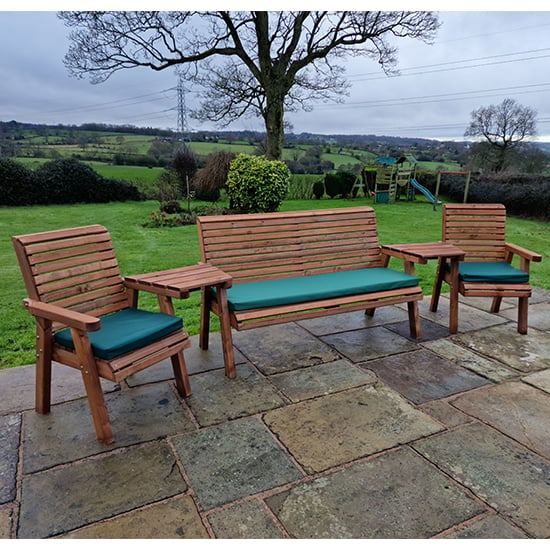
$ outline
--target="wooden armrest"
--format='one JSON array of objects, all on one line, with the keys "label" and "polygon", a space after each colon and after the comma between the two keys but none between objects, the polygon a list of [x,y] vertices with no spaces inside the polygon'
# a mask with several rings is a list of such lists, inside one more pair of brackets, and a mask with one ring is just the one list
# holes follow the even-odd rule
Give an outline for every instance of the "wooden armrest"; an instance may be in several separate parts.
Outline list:
[{"label": "wooden armrest", "polygon": [[514,244],[509,243],[505,243],[506,250],[512,254],[516,254],[530,261],[541,262],[542,256],[529,250]]},{"label": "wooden armrest", "polygon": [[93,332],[101,329],[101,322],[99,318],[64,308],[55,305],[27,298],[23,300],[24,306],[32,315],[50,320],[60,322],[72,328],[87,332]]}]

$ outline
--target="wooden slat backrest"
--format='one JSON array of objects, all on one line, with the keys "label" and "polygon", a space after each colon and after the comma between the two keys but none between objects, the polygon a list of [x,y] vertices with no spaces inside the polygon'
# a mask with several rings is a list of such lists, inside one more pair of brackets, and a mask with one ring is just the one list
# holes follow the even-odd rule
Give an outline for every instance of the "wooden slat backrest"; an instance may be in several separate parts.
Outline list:
[{"label": "wooden slat backrest", "polygon": [[232,275],[234,283],[301,276],[336,271],[358,269],[382,265],[374,210],[370,206],[341,209],[218,216],[203,216],[196,218],[203,261],[213,264]]},{"label": "wooden slat backrest", "polygon": [[129,303],[109,234],[105,227],[98,225],[87,226],[12,237],[13,242],[29,297],[34,299],[96,316],[107,314],[128,307]]},{"label": "wooden slat backrest", "polygon": [[500,204],[445,204],[443,208],[443,241],[454,244],[466,252],[465,261],[504,261],[506,256],[505,249],[505,234],[506,214],[505,207]]}]

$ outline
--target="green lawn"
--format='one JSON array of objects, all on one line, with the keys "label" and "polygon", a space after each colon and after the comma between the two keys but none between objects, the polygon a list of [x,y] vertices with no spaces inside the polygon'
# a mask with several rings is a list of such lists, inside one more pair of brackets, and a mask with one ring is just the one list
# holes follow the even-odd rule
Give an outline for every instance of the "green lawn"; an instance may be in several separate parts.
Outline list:
[{"label": "green lawn", "polygon": [[[104,225],[110,230],[123,275],[129,275],[193,264],[200,260],[196,226],[154,229],[141,227],[151,212],[158,209],[158,201],[139,203],[117,203],[105,204],[0,208],[0,253],[3,260],[0,266],[0,307],[3,314],[0,319],[0,368],[32,363],[34,359],[34,333],[33,318],[22,308],[21,301],[26,294],[10,238],[14,235],[96,223]],[[432,205],[420,198],[413,203],[402,202],[391,205],[375,205],[381,244],[440,240],[441,212],[433,210]],[[508,228],[508,240],[543,254],[543,262],[532,266],[532,284],[550,290],[550,246],[547,223],[509,217]],[[354,206],[373,203],[361,196],[355,199],[345,199],[301,201],[285,201],[282,210],[294,210]],[[194,293],[189,300],[176,301],[176,312],[183,317],[187,330],[192,334],[197,334],[199,325],[199,293]],[[435,261],[416,268],[425,292],[430,294],[435,270]],[[142,294],[141,305],[146,308],[156,309],[156,299],[151,295]],[[392,258],[390,267],[401,268],[400,262]]]}]

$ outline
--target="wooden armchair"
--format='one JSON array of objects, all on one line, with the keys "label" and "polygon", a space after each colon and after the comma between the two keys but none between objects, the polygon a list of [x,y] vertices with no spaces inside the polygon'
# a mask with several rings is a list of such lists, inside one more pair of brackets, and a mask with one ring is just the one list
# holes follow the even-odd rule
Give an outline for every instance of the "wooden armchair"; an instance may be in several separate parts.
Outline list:
[{"label": "wooden armchair", "polygon": [[24,305],[36,319],[36,412],[49,413],[51,401],[51,364],[52,360],[80,370],[82,375],[98,440],[106,445],[115,441],[100,381],[101,377],[117,383],[130,375],[167,358],[171,357],[178,393],[187,397],[191,392],[183,352],[190,344],[188,334],[182,330],[182,319],[167,314],[144,311],[130,306],[129,296],[119,269],[108,231],[100,224],[12,237],[13,242],[29,297],[24,300]]},{"label": "wooden armchair", "polygon": [[[506,210],[502,204],[445,204],[443,208],[442,227],[442,240],[458,247],[465,252],[464,262],[460,262],[458,272],[458,281],[453,282],[448,266],[442,260],[439,264],[430,309],[436,312],[442,284],[445,280],[451,287],[450,308],[458,308],[458,295],[481,297],[493,297],[491,312],[497,314],[503,297],[518,297],[518,322],[517,329],[519,333],[526,334],[528,326],[528,303],[532,290],[529,280],[530,261],[541,262],[542,256],[505,241]],[[520,257],[519,269],[510,264],[515,254]]]}]

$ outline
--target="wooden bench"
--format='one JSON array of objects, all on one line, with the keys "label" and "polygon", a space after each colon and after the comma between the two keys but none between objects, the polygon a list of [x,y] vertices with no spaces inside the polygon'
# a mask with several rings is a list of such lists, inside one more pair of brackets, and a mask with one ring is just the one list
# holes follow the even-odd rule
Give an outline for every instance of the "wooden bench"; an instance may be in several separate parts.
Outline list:
[{"label": "wooden bench", "polygon": [[198,217],[197,222],[202,261],[214,265],[231,276],[233,285],[229,288],[204,288],[202,301],[200,347],[208,350],[210,311],[220,317],[222,342],[226,375],[231,378],[236,375],[234,361],[231,328],[240,330],[364,309],[369,316],[380,306],[407,303],[411,337],[419,338],[421,333],[417,301],[422,300],[422,291],[415,276],[387,268],[389,257],[382,253],[379,242],[374,209],[361,207],[309,211]]}]

